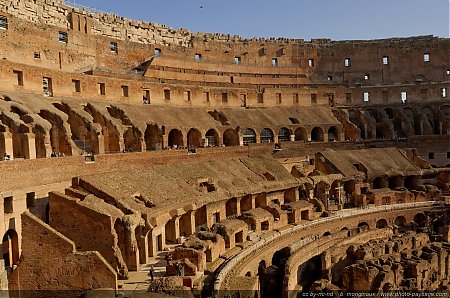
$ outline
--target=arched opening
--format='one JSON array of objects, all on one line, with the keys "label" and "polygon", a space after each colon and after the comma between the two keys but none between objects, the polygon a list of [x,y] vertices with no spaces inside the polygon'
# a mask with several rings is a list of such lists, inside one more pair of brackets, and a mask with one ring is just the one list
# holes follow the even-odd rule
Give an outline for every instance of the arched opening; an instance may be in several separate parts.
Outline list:
[{"label": "arched opening", "polygon": [[126,250],[125,235],[125,229],[120,219],[116,219],[114,226],[114,229],[117,235],[117,244],[123,256],[125,257],[128,255]]},{"label": "arched opening", "polygon": [[366,222],[362,222],[358,224],[359,231],[362,233],[363,232],[369,231],[370,229],[370,227],[368,223]]},{"label": "arched opening", "polygon": [[404,227],[404,226],[406,223],[406,218],[403,216],[399,216],[394,219],[394,225],[398,226],[399,227]]},{"label": "arched opening", "polygon": [[400,176],[396,176],[394,177],[390,177],[389,180],[389,188],[394,190],[398,187],[403,187],[403,178]]},{"label": "arched opening", "polygon": [[175,218],[170,219],[165,225],[165,237],[166,245],[169,244],[175,244],[177,241],[176,228],[176,222]]},{"label": "arched opening", "polygon": [[387,228],[388,224],[386,220],[384,219],[379,219],[376,223],[376,228],[378,229]]},{"label": "arched opening", "polygon": [[414,217],[413,221],[420,227],[425,227],[426,225],[426,218],[424,214],[422,213],[417,213]]},{"label": "arched opening", "polygon": [[256,143],[256,134],[254,130],[250,128],[246,128],[243,134],[243,141],[244,145],[246,145],[252,143]]},{"label": "arched opening", "polygon": [[324,140],[324,135],[323,130],[319,127],[314,127],[311,132],[311,140],[314,141],[319,142],[323,142]]},{"label": "arched opening", "polygon": [[263,143],[270,143],[274,142],[274,135],[272,130],[268,128],[264,128],[261,133],[260,136],[260,142]]},{"label": "arched opening", "polygon": [[18,264],[20,255],[19,256],[18,237],[16,230],[10,229],[4,234],[2,242],[2,250],[5,267],[6,268],[12,268],[13,266]]},{"label": "arched opening", "polygon": [[405,176],[404,185],[405,187],[410,190],[415,190],[417,189],[419,184],[420,176],[407,176],[406,178]]},{"label": "arched opening", "polygon": [[298,267],[297,276],[297,284],[302,286],[303,291],[309,291],[312,284],[317,280],[321,278],[322,268],[322,259],[321,255],[317,255],[309,260]]},{"label": "arched opening", "polygon": [[306,141],[308,140],[307,131],[305,128],[301,127],[300,127],[296,129],[294,135],[295,133],[295,141]]},{"label": "arched opening", "polygon": [[147,125],[147,127],[145,133],[145,141],[147,150],[161,150],[163,147],[163,137],[160,135],[159,130],[156,124],[154,125]]},{"label": "arched opening", "polygon": [[403,110],[403,111],[405,115],[408,119],[413,129],[415,135],[421,135],[422,133],[422,131],[420,123],[416,118],[414,110],[411,108],[408,107]]},{"label": "arched opening", "polygon": [[329,236],[332,234],[330,233],[332,232],[328,231],[324,233],[323,236]]},{"label": "arched opening", "polygon": [[223,144],[226,146],[236,146],[240,145],[239,136],[237,132],[235,130],[231,129],[228,129],[224,132],[223,137]]},{"label": "arched opening", "polygon": [[128,151],[140,152],[142,151],[141,140],[141,132],[135,127],[131,127],[133,128],[129,128],[124,134],[124,136],[125,150]]},{"label": "arched opening", "polygon": [[169,133],[168,140],[168,146],[172,148],[182,147],[184,146],[183,141],[183,136],[180,130],[176,129],[172,129]]},{"label": "arched opening", "polygon": [[194,128],[190,129],[187,135],[187,145],[189,146],[198,147],[202,146],[202,136],[199,130]]},{"label": "arched opening", "polygon": [[335,126],[331,126],[328,130],[328,141],[331,142],[335,141],[339,141],[339,134],[338,130]]},{"label": "arched opening", "polygon": [[206,137],[208,147],[209,146],[213,146],[211,147],[219,146],[219,137],[218,132],[214,129],[209,129],[206,133],[205,137]]},{"label": "arched opening", "polygon": [[291,133],[289,129],[284,127],[280,129],[278,133],[278,142],[285,142],[290,141],[290,137]]},{"label": "arched opening", "polygon": [[360,135],[362,139],[367,139],[367,130],[366,130],[364,121],[361,118],[361,114],[359,110],[356,110],[352,109],[354,110],[349,110],[349,121],[359,128],[360,132]]},{"label": "arched opening", "polygon": [[373,184],[373,189],[377,189],[386,188],[387,186],[387,179],[384,177],[378,177],[374,179]]},{"label": "arched opening", "polygon": [[236,198],[230,198],[226,203],[226,217],[228,217],[238,215],[238,203],[237,205],[238,199]]}]

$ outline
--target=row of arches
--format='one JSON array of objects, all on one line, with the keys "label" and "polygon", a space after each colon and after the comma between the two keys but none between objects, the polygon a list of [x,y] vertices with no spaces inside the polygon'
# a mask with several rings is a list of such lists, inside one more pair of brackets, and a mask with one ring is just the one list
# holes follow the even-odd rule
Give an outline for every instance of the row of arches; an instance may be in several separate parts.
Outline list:
[{"label": "row of arches", "polygon": [[[167,142],[167,146],[172,147],[180,147],[191,146],[195,147],[208,146],[218,146],[222,144],[226,146],[231,146],[246,145],[254,143],[268,143],[294,141],[302,141],[325,142],[325,132],[323,128],[319,127],[314,127],[309,132],[306,128],[300,127],[293,131],[288,128],[284,127],[278,130],[277,136],[271,128],[264,128],[259,134],[252,128],[245,128],[242,132],[237,129],[228,129],[224,131],[222,140],[218,131],[214,129],[210,129],[203,135],[197,128],[191,128],[187,133],[185,139],[181,129],[173,129],[168,133]],[[164,147],[163,142],[163,136],[159,134],[159,130],[153,125],[149,125],[145,133],[145,139],[148,151],[154,149],[159,146]],[[340,141],[339,129],[335,126],[331,126],[326,130],[328,141]]]}]

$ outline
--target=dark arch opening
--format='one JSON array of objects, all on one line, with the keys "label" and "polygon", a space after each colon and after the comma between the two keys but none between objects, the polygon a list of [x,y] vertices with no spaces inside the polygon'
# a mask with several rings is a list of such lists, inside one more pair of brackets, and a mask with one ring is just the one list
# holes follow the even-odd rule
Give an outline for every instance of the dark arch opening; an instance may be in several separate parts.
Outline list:
[{"label": "dark arch opening", "polygon": [[239,135],[235,130],[231,129],[228,129],[224,132],[223,137],[223,144],[226,146],[236,146],[240,145],[239,139]]},{"label": "dark arch opening", "polygon": [[290,130],[284,127],[280,129],[278,133],[278,142],[285,142],[290,141],[290,137],[291,133]]},{"label": "dark arch opening", "polygon": [[199,130],[197,129],[194,128],[190,129],[187,135],[187,145],[189,146],[198,147],[202,146],[202,136]]},{"label": "dark arch opening", "polygon": [[387,221],[384,219],[379,219],[376,223],[376,227],[377,229],[386,228],[388,225]]},{"label": "dark arch opening", "polygon": [[244,145],[246,145],[252,143],[256,143],[256,134],[254,130],[250,128],[248,128],[244,130],[243,137],[243,141]]},{"label": "dark arch opening", "polygon": [[314,127],[311,132],[311,140],[314,141],[319,142],[323,142],[324,140],[324,135],[323,130],[319,127]]},{"label": "dark arch opening", "polygon": [[163,145],[163,138],[158,129],[157,125],[147,125],[147,127],[145,133],[145,137],[146,149],[149,150],[158,150],[162,149]]},{"label": "dark arch opening", "polygon": [[330,142],[335,141],[339,141],[339,133],[337,128],[333,126],[331,126],[328,130],[328,141]]},{"label": "dark arch opening", "polygon": [[219,137],[218,132],[214,129],[209,129],[206,133],[206,135],[205,136],[208,143],[208,146],[219,146]]},{"label": "dark arch opening", "polygon": [[168,146],[170,147],[174,147],[174,146],[178,147],[182,147],[183,145],[183,136],[180,130],[176,129],[172,129],[169,133],[168,140]]},{"label": "dark arch opening", "polygon": [[268,128],[264,128],[261,132],[260,137],[260,142],[263,143],[270,143],[274,142],[274,135],[272,130]]},{"label": "dark arch opening", "polygon": [[300,127],[296,129],[294,135],[295,133],[295,141],[307,141],[308,139],[307,132],[305,128],[301,127]]}]

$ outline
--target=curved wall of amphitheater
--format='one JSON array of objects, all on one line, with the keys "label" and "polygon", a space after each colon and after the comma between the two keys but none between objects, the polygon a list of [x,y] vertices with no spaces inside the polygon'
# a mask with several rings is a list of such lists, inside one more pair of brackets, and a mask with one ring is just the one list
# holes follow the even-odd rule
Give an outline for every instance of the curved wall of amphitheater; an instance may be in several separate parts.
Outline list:
[{"label": "curved wall of amphitheater", "polygon": [[[97,271],[75,284],[78,291],[107,288],[127,287],[125,280],[171,249],[175,257],[163,270],[175,276],[177,264],[183,264],[192,287],[213,294],[214,290],[252,291],[265,286],[259,266],[263,259],[270,274],[273,257],[287,247],[295,257],[282,262],[285,290],[301,291],[300,269],[316,256],[301,245],[321,245],[325,255],[330,244],[361,243],[368,239],[390,239],[405,232],[399,226],[422,233],[415,225],[415,207],[424,214],[431,239],[445,243],[447,220],[436,221],[433,211],[447,213],[450,157],[450,106],[448,102],[450,75],[450,39],[430,36],[359,41],[333,41],[326,39],[248,39],[222,34],[198,33],[67,6],[62,1],[0,1],[0,158],[0,196],[3,200],[1,233],[4,269],[0,277],[1,288],[7,288],[52,289],[46,278],[60,279],[56,289],[70,289],[71,279],[93,267]],[[56,255],[44,267],[39,260],[50,250]],[[378,233],[376,220],[379,216],[387,220]],[[352,213],[352,217],[335,223],[336,217]],[[48,273],[41,278],[19,278],[39,275],[42,270]],[[407,222],[395,222],[403,211]],[[75,266],[66,269],[61,260]],[[331,219],[323,232],[320,223],[327,222]],[[350,233],[342,231],[344,220]],[[314,225],[314,232],[301,230]],[[365,221],[371,230],[359,225]],[[341,238],[352,235],[348,243]],[[334,263],[326,269],[334,272]],[[237,284],[234,275],[244,282]]]}]

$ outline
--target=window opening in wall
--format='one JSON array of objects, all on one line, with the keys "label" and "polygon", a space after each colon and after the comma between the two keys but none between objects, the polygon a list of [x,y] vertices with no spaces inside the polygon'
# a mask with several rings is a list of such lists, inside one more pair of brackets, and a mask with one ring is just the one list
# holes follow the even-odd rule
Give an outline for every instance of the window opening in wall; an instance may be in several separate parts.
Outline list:
[{"label": "window opening in wall", "polygon": [[220,222],[220,214],[221,213],[217,212],[213,214],[213,222],[216,223]]},{"label": "window opening in wall", "polygon": [[13,213],[13,197],[11,196],[9,197],[5,197],[4,200],[4,212],[5,214],[9,213]]},{"label": "window opening in wall", "polygon": [[369,92],[364,92],[363,94],[363,98],[364,102],[369,102]]},{"label": "window opening in wall", "polygon": [[222,93],[222,102],[228,102],[228,93]]},{"label": "window opening in wall", "polygon": [[446,98],[447,96],[447,88],[441,88],[440,93],[442,98]]},{"label": "window opening in wall", "polygon": [[328,81],[332,81],[333,79],[333,77],[332,76],[328,76],[327,79]]},{"label": "window opening in wall", "polygon": [[185,100],[190,101],[191,101],[191,92],[189,91],[185,91]]},{"label": "window opening in wall", "polygon": [[428,98],[428,89],[421,89],[421,98],[425,100],[426,99]]},{"label": "window opening in wall", "polygon": [[73,90],[73,92],[77,92],[77,93],[81,92],[81,85],[80,80],[72,80]]},{"label": "window opening in wall", "polygon": [[366,74],[364,77],[365,80],[369,80],[370,77],[369,74]]},{"label": "window opening in wall", "polygon": [[58,34],[58,41],[63,43],[67,43],[68,41],[68,33],[66,32],[60,31]]},{"label": "window opening in wall", "polygon": [[233,85],[234,81],[234,77],[232,76],[230,76],[230,81]]},{"label": "window opening in wall", "polygon": [[447,159],[450,159],[450,152],[447,152]]},{"label": "window opening in wall", "polygon": [[434,152],[429,152],[428,155],[428,159],[430,159],[430,160],[435,158]]},{"label": "window opening in wall", "polygon": [[154,49],[154,54],[155,56],[159,56],[161,53],[161,49],[157,48]]},{"label": "window opening in wall", "polygon": [[294,93],[293,96],[293,102],[294,104],[298,104],[299,102],[299,94],[298,93]]},{"label": "window opening in wall", "polygon": [[34,52],[34,59],[41,59],[41,55],[40,52]]},{"label": "window opening in wall", "polygon": [[241,57],[236,57],[234,58],[235,64],[241,64]]},{"label": "window opening in wall", "polygon": [[143,89],[143,103],[146,104],[150,104],[150,90],[148,89]]},{"label": "window opening in wall", "polygon": [[27,208],[35,207],[35,193],[33,192],[29,193],[27,193],[26,196],[26,202]]},{"label": "window opening in wall", "polygon": [[164,99],[166,100],[170,100],[171,98],[171,93],[169,89],[164,89]]},{"label": "window opening in wall", "polygon": [[311,95],[311,103],[312,105],[316,105],[317,103],[317,94],[313,93]]},{"label": "window opening in wall", "polygon": [[52,87],[52,79],[48,77],[43,77],[43,92],[44,96],[49,96],[49,97],[53,96]]},{"label": "window opening in wall", "polygon": [[388,56],[384,56],[383,59],[383,65],[388,65],[389,63],[389,57]]},{"label": "window opening in wall", "polygon": [[308,61],[308,65],[310,68],[314,67],[314,59],[309,59]]},{"label": "window opening in wall", "polygon": [[447,75],[450,75],[450,70],[449,68],[446,72]]},{"label": "window opening in wall", "polygon": [[345,67],[349,67],[350,65],[350,58],[345,58],[344,61],[344,65]]},{"label": "window opening in wall", "polygon": [[240,95],[241,107],[246,107],[247,105],[247,95],[242,93]]},{"label": "window opening in wall", "polygon": [[310,159],[309,160],[309,164],[311,165],[315,165],[315,160],[316,159],[312,158]]},{"label": "window opening in wall", "polygon": [[21,71],[13,70],[13,75],[15,76],[16,80],[16,84],[19,86],[23,86],[23,72]]},{"label": "window opening in wall", "polygon": [[0,16],[0,29],[5,30],[9,29],[8,28],[8,22],[7,17],[3,16]]},{"label": "window opening in wall", "polygon": [[210,94],[211,93],[207,92],[202,93],[204,94],[204,98],[206,102],[209,102],[210,100]]},{"label": "window opening in wall", "polygon": [[262,92],[261,92],[257,94],[257,102],[260,103],[264,103],[264,97]]},{"label": "window opening in wall", "polygon": [[276,102],[277,104],[281,104],[282,102],[282,94],[280,93],[276,93]]},{"label": "window opening in wall", "polygon": [[425,53],[423,56],[424,62],[430,62],[430,54],[429,53]]},{"label": "window opening in wall", "polygon": [[195,54],[194,57],[195,61],[197,61],[197,62],[202,60],[202,55],[200,54]]},{"label": "window opening in wall", "polygon": [[118,51],[118,44],[115,42],[110,42],[110,50],[112,53],[116,53],[117,55]]},{"label": "window opening in wall", "polygon": [[272,58],[272,67],[277,67],[278,66],[278,62],[277,58]]},{"label": "window opening in wall", "polygon": [[121,86],[122,94],[123,97],[128,97],[129,95],[129,87],[124,85],[125,86]]},{"label": "window opening in wall", "polygon": [[346,103],[351,103],[352,101],[352,93],[346,93]]},{"label": "window opening in wall", "polygon": [[99,83],[98,86],[98,91],[100,95],[105,95],[106,93],[106,88],[104,83]]},{"label": "window opening in wall", "polygon": [[404,103],[406,103],[407,99],[407,93],[408,92],[405,91],[401,92],[401,101]]}]

